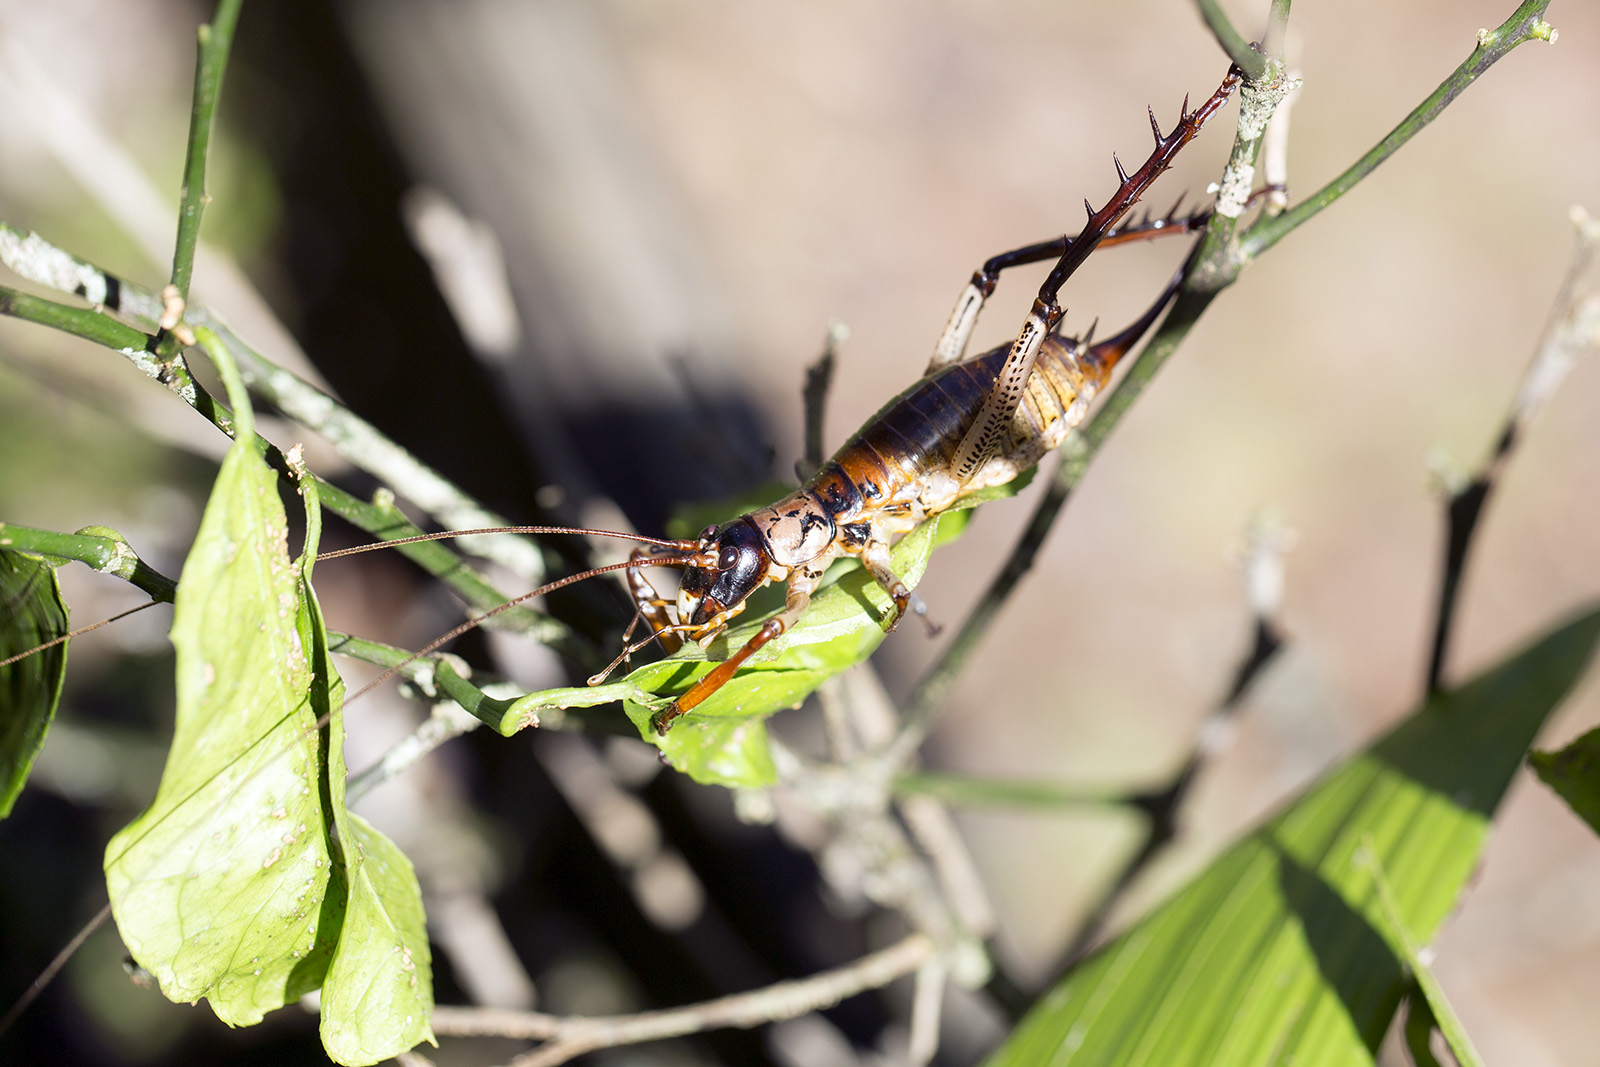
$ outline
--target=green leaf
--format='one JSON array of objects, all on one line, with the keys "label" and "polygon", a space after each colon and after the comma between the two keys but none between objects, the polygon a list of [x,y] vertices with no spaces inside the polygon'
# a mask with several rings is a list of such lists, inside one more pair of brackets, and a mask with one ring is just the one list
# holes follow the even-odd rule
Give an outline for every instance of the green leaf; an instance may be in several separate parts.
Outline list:
[{"label": "green leaf", "polygon": [[[8,816],[42,747],[59,701],[66,668],[67,645],[65,641],[0,667],[0,818]],[[35,557],[0,549],[0,661],[25,653],[68,632],[68,617],[53,566]]]},{"label": "green leaf", "polygon": [[1537,751],[1530,755],[1530,763],[1540,779],[1565,800],[1572,810],[1594,830],[1600,834],[1600,728],[1596,728],[1578,738],[1556,753]]},{"label": "green leaf", "polygon": [[1492,671],[1429,703],[1372,747],[1348,760],[1276,818],[1226,852],[1187,888],[1068,976],[1042,1000],[989,1062],[990,1066],[1168,1064],[1369,1064],[1409,982],[1375,885],[1374,870],[1385,872],[1399,923],[1422,942],[1433,936],[1476,866],[1490,819],[1539,727],[1578,679],[1600,635],[1600,612],[1592,612],[1554,631]]},{"label": "green leaf", "polygon": [[225,457],[177,592],[172,633],[177,659],[177,708],[173,742],[156,798],[148,810],[108,844],[105,867],[115,921],[135,959],[156,976],[165,995],[178,1002],[209,998],[217,1015],[232,1026],[246,1024],[320,986],[344,917],[344,892],[330,881],[328,777],[344,777],[343,765],[330,766],[319,718],[339,696],[334,674],[313,685],[320,621],[306,578],[287,555],[287,526],[275,475],[243,439]]},{"label": "green leaf", "polygon": [[420,888],[409,860],[396,845],[356,814],[345,815],[351,832],[340,839],[352,842],[356,860],[350,871],[350,900],[338,948],[323,987],[321,1034],[327,1053],[337,1062],[351,1066],[373,1064],[391,1058],[425,1040],[435,1043],[429,1022],[433,1008],[431,965]]},{"label": "green leaf", "polygon": [[1432,1030],[1436,1029],[1445,1037],[1458,1067],[1483,1067],[1483,1062],[1428,963],[1421,948],[1401,917],[1387,876],[1372,853],[1369,837],[1367,854],[1381,908],[1382,930],[1388,943],[1397,948],[1414,985],[1408,994],[1408,1015],[1405,1021],[1405,1039],[1418,1067],[1437,1063],[1429,1045]]}]

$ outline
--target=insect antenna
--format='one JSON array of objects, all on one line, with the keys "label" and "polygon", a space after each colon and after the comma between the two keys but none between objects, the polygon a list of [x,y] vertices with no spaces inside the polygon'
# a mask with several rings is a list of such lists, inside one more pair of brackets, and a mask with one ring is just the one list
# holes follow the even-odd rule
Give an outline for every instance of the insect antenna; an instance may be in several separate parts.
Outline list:
[{"label": "insect antenna", "polygon": [[321,553],[316,558],[320,561],[390,548],[413,543],[463,537],[511,533],[518,534],[571,534],[615,537],[686,552],[698,548],[698,542],[692,541],[659,539],[632,533],[564,526],[507,526],[501,527],[454,530],[387,540]]},{"label": "insect antenna", "polygon": [[153,600],[134,607],[102,620],[77,628],[29,649],[0,660],[0,669],[79,636],[166,601]]},{"label": "insect antenna", "polygon": [[[414,662],[433,653],[447,643],[477,627],[487,620],[523,602],[601,574],[638,567],[684,565],[692,564],[697,558],[689,553],[625,561],[593,568],[553,581],[511,599],[490,610],[466,620],[390,667],[347,699],[346,705],[385,683]],[[520,528],[519,533],[534,530],[549,532],[596,533],[604,532],[564,528],[541,527],[537,528]],[[637,538],[655,544],[677,546],[697,546],[697,542],[677,542],[646,538]],[[438,538],[426,536],[404,540],[425,540]],[[616,536],[631,537],[635,535],[620,534]],[[342,551],[330,555],[349,554]],[[398,541],[384,544],[403,543]]]}]

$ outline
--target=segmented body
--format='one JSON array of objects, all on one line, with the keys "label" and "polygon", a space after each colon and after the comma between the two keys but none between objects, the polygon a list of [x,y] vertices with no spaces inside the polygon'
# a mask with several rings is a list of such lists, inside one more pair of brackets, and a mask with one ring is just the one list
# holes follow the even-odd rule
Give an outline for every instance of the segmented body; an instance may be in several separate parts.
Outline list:
[{"label": "segmented body", "polygon": [[1068,431],[1079,423],[1110,372],[1105,360],[1082,344],[1062,337],[1047,337],[1006,441],[969,479],[960,479],[954,468],[958,448],[978,418],[1011,347],[1001,346],[923,377],[886,404],[795,494],[748,516],[773,549],[775,562],[793,565],[814,560],[828,544],[843,553],[859,554],[875,542],[890,543],[922,522],[953,507],[963,496],[1010,481],[1062,443]]},{"label": "segmented body", "polygon": [[[627,572],[639,616],[670,653],[686,639],[709,644],[743,608],[751,592],[772,581],[786,581],[785,604],[743,646],[701,678],[654,721],[660,732],[723,686],[757,650],[784,633],[802,615],[829,565],[841,555],[854,555],[894,602],[884,627],[891,630],[911,603],[910,590],[890,567],[890,548],[901,535],[975,493],[1010,481],[1056,447],[1081,420],[1123,354],[1144,334],[1178,291],[1176,277],[1141,318],[1116,336],[1094,345],[1056,335],[1064,312],[1056,299],[1063,284],[1099,245],[1118,238],[1115,225],[1229,96],[1241,76],[1234,68],[1214,95],[1164,135],[1151,114],[1156,150],[1131,176],[1116,162],[1120,189],[1097,211],[1085,202],[1090,218],[1076,238],[1041,243],[997,256],[984,264],[962,292],[922,377],[878,412],[801,488],[778,502],[706,531],[695,541],[667,542],[633,555],[637,565],[653,554],[671,554],[684,571],[675,604],[659,596],[637,566]],[[1056,262],[1014,342],[969,358],[965,354],[979,311],[1006,266],[1055,258]],[[1133,239],[1178,229],[1171,215],[1140,227]],[[1184,221],[1184,231],[1199,223],[1199,216]]]}]

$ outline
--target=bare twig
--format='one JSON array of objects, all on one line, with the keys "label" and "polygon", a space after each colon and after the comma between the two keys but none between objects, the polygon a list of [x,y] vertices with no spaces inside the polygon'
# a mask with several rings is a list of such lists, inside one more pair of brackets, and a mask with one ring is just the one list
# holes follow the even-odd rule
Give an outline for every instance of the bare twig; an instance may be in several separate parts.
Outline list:
[{"label": "bare twig", "polygon": [[921,1067],[932,1062],[938,1050],[940,1021],[946,977],[944,965],[939,958],[933,957],[917,969],[914,989],[910,1022],[910,1036],[907,1059],[912,1067]]},{"label": "bare twig", "polygon": [[803,391],[804,419],[804,450],[802,459],[796,464],[796,474],[804,482],[819,470],[825,457],[824,428],[826,397],[832,382],[839,346],[849,337],[849,329],[844,323],[836,321],[830,324],[821,355],[807,370]]},{"label": "bare twig", "polygon": [[350,778],[347,788],[347,801],[353,804],[382,783],[404,772],[446,742],[476,728],[481,722],[454,703],[441,701],[433,706],[431,713],[413,732],[394,745],[375,763]]},{"label": "bare twig", "polygon": [[[326,439],[340,455],[393,489],[449,530],[509,526],[507,519],[487,509],[312,382],[270,360],[240,338],[222,317],[202,306],[188,306],[184,312],[187,324],[211,327],[229,347],[247,384],[285,414]],[[0,222],[0,261],[24,278],[79,296],[155,331],[164,305],[158,294],[112,274],[57,247],[36,234]],[[152,342],[102,315],[18,294],[25,301],[5,308],[6,313],[51,325],[122,350],[146,347]],[[545,548],[525,539],[509,536],[462,539],[462,548],[500,564],[533,584],[540,584],[551,568]]]},{"label": "bare twig", "polygon": [[1432,648],[1424,691],[1429,696],[1439,691],[1453,627],[1460,585],[1472,541],[1482,512],[1515,447],[1583,350],[1600,345],[1600,294],[1584,286],[1600,248],[1600,221],[1576,205],[1571,214],[1578,238],[1572,259],[1545,326],[1541,340],[1489,455],[1472,478],[1448,487],[1446,542]]},{"label": "bare twig", "polygon": [[484,1008],[436,1007],[431,1023],[436,1034],[455,1036],[495,1036],[543,1040],[549,1043],[514,1061],[517,1067],[551,1067],[593,1050],[687,1035],[722,1028],[748,1028],[819,1011],[863,992],[882,987],[922,966],[934,956],[934,945],[926,935],[912,934],[890,947],[868,955],[848,965],[801,980],[780,982],[765,988],[673,1009],[609,1017],[566,1017],[537,1013]]},{"label": "bare twig", "polygon": [[1557,32],[1542,18],[1550,0],[1526,0],[1495,30],[1480,29],[1475,50],[1442,84],[1372,149],[1315,194],[1280,215],[1265,217],[1257,222],[1242,239],[1238,255],[1250,260],[1268,249],[1294,229],[1344,195],[1432,121],[1475,80],[1516,47],[1531,40],[1555,41]]}]

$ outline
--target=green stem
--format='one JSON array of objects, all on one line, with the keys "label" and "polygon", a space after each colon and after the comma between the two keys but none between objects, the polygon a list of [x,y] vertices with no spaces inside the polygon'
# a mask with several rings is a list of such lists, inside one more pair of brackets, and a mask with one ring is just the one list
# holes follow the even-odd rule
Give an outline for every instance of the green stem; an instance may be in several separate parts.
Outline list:
[{"label": "green stem", "polygon": [[1220,46],[1234,64],[1244,72],[1248,80],[1259,80],[1267,71],[1267,57],[1254,49],[1232,24],[1216,0],[1195,0],[1200,14]]},{"label": "green stem", "polygon": [[[0,285],[0,314],[48,326],[122,352],[146,375],[162,383],[224,433],[235,436],[233,415],[195,381],[181,355],[164,362],[150,351],[152,337],[98,311],[75,308]],[[419,542],[397,550],[451,587],[475,611],[486,612],[508,599],[447,547],[436,542]],[[421,535],[424,531],[410,522],[393,505],[364,502],[323,479],[315,479],[323,505],[353,525],[379,538],[390,539]],[[589,668],[602,666],[606,659],[592,643],[558,620],[519,606],[494,617],[496,626],[523,632]],[[258,435],[254,447],[281,471],[289,471],[281,452]],[[207,331],[212,347],[227,346],[221,336]]]},{"label": "green stem", "polygon": [[1525,0],[1502,25],[1493,31],[1481,31],[1474,51],[1445,81],[1376,146],[1318,192],[1280,215],[1263,217],[1243,237],[1239,251],[1246,260],[1258,256],[1303,223],[1344,195],[1439,115],[1462,92],[1495,63],[1519,45],[1535,39],[1553,41],[1556,33],[1542,18],[1550,0]]},{"label": "green stem", "polygon": [[181,196],[181,204],[171,280],[186,301],[188,296],[195,252],[205,205],[209,199],[205,190],[205,178],[210,139],[223,77],[242,0],[220,0],[211,24],[199,26],[196,69],[191,120]]},{"label": "green stem", "polygon": [[1037,781],[1013,781],[928,772],[918,772],[900,775],[893,781],[896,795],[926,795],[946,803],[962,806],[1001,806],[1057,809],[1065,807],[1120,807],[1128,804],[1128,795],[1123,791],[1090,791],[1079,785]]},{"label": "green stem", "polygon": [[54,328],[116,350],[135,359],[153,360],[148,351],[152,337],[96,310],[73,307],[0,285],[0,314]]},{"label": "green stem", "polygon": [[[191,327],[209,327],[232,354],[247,385],[283,412],[328,440],[342,456],[399,492],[448,529],[477,529],[511,525],[505,518],[481,506],[462,490],[319,389],[262,356],[203,307],[189,307],[185,316]],[[27,279],[101,303],[113,289],[118,295],[116,311],[143,328],[155,330],[164,307],[158,295],[131,282],[116,278],[31,233],[0,221],[0,261]],[[558,552],[522,537],[479,537],[461,547],[504,566],[533,585],[542,584],[562,561]],[[137,340],[115,319],[109,333],[97,313],[30,298],[37,305],[28,316],[79,334],[102,343]],[[448,552],[431,556],[437,567],[457,558]],[[484,611],[493,604],[468,599]]]},{"label": "green stem", "polygon": [[0,547],[81,562],[100,572],[120,577],[146,593],[155,601],[172,603],[178,583],[153,569],[137,556],[120,533],[105,527],[88,527],[71,534],[32,528],[0,522]]},{"label": "green stem", "polygon": [[465,710],[480,721],[500,732],[506,716],[514,702],[491,697],[461,677],[445,662],[439,661],[434,672],[435,682],[439,689],[446,694]]}]

